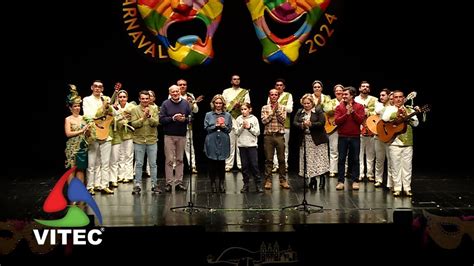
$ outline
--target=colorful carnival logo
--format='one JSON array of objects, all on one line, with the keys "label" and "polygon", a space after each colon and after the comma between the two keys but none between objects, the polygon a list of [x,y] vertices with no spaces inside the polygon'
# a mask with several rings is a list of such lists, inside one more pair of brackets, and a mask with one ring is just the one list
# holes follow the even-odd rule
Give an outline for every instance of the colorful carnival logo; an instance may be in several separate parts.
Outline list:
[{"label": "colorful carnival logo", "polygon": [[[254,0],[246,0],[247,7],[251,15],[255,31],[262,47],[262,57],[265,62],[270,63],[279,63],[285,65],[292,65],[300,58],[300,49],[304,44],[309,45],[309,53],[315,53],[317,46],[321,47],[326,45],[326,39],[332,36],[333,32],[330,27],[338,18],[334,15],[326,12],[331,2],[330,0],[302,0],[286,1],[276,0],[272,1]],[[312,37],[313,28],[316,28],[316,33]]]},{"label": "colorful carnival logo", "polygon": [[[64,188],[69,176],[76,170],[75,166],[64,173],[64,174],[55,185],[45,201],[42,209],[47,213],[53,213],[65,210],[67,207],[67,211],[64,217],[52,220],[47,220],[33,219],[39,224],[51,227],[64,228],[86,227],[90,222],[88,215],[82,209],[75,205],[69,205],[63,194]],[[42,231],[35,229],[33,230],[37,243],[40,245],[45,244],[49,236],[50,244],[56,244],[57,241],[64,245],[67,244],[67,237],[70,236],[73,238],[73,244],[83,245],[88,242],[94,245],[100,244],[102,240],[96,236],[102,234],[102,231],[98,229],[89,230],[83,229],[46,229]],[[100,224],[102,224],[102,215],[96,203],[82,182],[78,178],[74,177],[70,182],[67,189],[67,198],[72,202],[85,202],[92,209]]]},{"label": "colorful carnival logo", "polygon": [[204,65],[209,63],[214,57],[213,41],[214,35],[220,22],[223,8],[223,0],[176,1],[154,0],[141,0],[135,1],[123,0],[123,18],[128,34],[138,49],[143,50],[144,54],[153,58],[164,60],[168,59],[175,65],[182,69],[186,69],[196,65]]},{"label": "colorful carnival logo", "polygon": [[[224,7],[224,0],[195,0],[179,1],[157,0],[122,0],[122,18],[125,25],[126,31],[134,45],[142,54],[154,61],[169,61],[181,69],[187,69],[194,66],[210,64],[214,57],[213,41],[215,33],[220,24]],[[308,54],[315,53],[320,48],[326,45],[328,40],[334,33],[334,27],[338,19],[333,8],[335,0],[242,0],[242,4],[246,6],[251,16],[256,35],[261,45],[254,49],[262,49],[262,60],[270,64],[293,65],[300,57],[300,53],[305,52],[307,47]],[[230,40],[219,40],[220,42],[231,41],[244,41],[249,36],[239,36],[237,32],[236,39]],[[244,25],[244,21],[235,22]]]}]

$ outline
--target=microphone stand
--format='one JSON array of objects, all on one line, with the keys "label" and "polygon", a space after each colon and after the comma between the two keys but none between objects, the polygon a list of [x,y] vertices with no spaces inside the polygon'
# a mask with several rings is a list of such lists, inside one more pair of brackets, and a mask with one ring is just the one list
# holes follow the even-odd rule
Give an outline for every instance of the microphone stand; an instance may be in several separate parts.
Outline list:
[{"label": "microphone stand", "polygon": [[[307,169],[306,148],[306,135],[304,127],[303,129],[303,156],[304,160],[303,167],[304,178],[303,193],[303,198],[302,203],[294,205],[283,207],[282,210],[289,209],[293,208],[293,209],[306,212],[309,214],[313,213],[312,212],[310,207],[314,207],[319,209],[314,212],[322,212],[323,210],[323,206],[313,204],[309,204],[306,199],[307,185]],[[302,110],[300,114],[300,116],[304,116],[304,110]]]},{"label": "microphone stand", "polygon": [[[192,189],[193,184],[192,183],[192,160],[193,162],[192,153],[192,149],[193,145],[192,138],[192,134],[188,134],[189,136],[188,140],[190,144],[190,148],[189,173],[189,200],[187,205],[179,206],[170,208],[171,211],[176,211],[177,209],[181,209],[185,212],[191,214],[199,212],[201,209],[210,210],[211,210],[211,208],[202,206],[195,206],[192,199],[193,198]],[[188,129],[186,130],[193,130],[191,129],[192,121],[192,117],[191,113],[188,117]]]}]

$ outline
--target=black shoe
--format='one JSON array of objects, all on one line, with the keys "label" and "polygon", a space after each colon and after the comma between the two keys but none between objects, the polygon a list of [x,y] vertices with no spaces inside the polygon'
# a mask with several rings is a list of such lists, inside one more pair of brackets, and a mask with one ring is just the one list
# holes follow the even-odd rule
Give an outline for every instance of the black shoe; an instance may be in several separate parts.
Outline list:
[{"label": "black shoe", "polygon": [[135,186],[132,191],[132,194],[139,194],[141,190],[142,189],[138,186]]},{"label": "black shoe", "polygon": [[175,191],[185,191],[187,190],[185,186],[183,184],[179,184],[175,186]]},{"label": "black shoe", "polygon": [[320,190],[324,190],[325,186],[325,182],[326,178],[325,175],[321,175],[320,177],[320,181],[319,188]]},{"label": "black shoe", "polygon": [[317,186],[317,181],[315,177],[312,177],[310,180],[309,187],[311,190],[315,190]]},{"label": "black shoe", "polygon": [[219,192],[221,193],[225,193],[226,189],[225,191],[225,185],[224,180],[220,180],[219,183]]},{"label": "black shoe", "polygon": [[216,185],[215,181],[211,181],[211,191],[212,193],[216,193],[217,191]]},{"label": "black shoe", "polygon": [[244,184],[241,190],[239,191],[242,193],[250,192],[249,191],[249,187],[248,183],[244,183]]},{"label": "black shoe", "polygon": [[171,184],[166,184],[165,189],[166,192],[171,192],[172,189]]},{"label": "black shoe", "polygon": [[264,191],[261,185],[257,185],[256,188],[256,192],[259,193],[263,193]]},{"label": "black shoe", "polygon": [[154,186],[154,188],[153,186],[151,190],[154,194],[155,193],[161,194],[162,192],[161,188],[160,190],[158,186]]}]

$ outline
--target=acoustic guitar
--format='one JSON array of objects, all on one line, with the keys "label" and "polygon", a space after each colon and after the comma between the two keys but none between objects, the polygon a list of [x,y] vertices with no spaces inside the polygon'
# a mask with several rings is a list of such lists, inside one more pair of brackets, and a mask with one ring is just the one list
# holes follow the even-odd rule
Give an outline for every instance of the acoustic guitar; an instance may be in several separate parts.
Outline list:
[{"label": "acoustic guitar", "polygon": [[361,126],[361,135],[367,137],[371,137],[375,135],[376,134],[372,132],[368,127],[367,123],[368,117],[363,121],[363,122]]},{"label": "acoustic guitar", "polygon": [[367,129],[371,131],[373,134],[377,135],[377,124],[380,120],[380,119],[379,115],[370,115],[366,120],[366,125]]},{"label": "acoustic guitar", "polygon": [[325,118],[325,130],[327,134],[331,134],[332,133],[336,130],[337,126],[335,123],[335,116],[330,116],[325,113],[324,112]]},{"label": "acoustic guitar", "polygon": [[[109,137],[110,126],[113,121],[114,117],[113,116],[109,111],[110,107],[109,109],[104,110],[104,114],[100,117],[94,118],[94,123],[96,135],[96,139],[99,140],[105,140]],[[117,97],[118,91],[121,89],[122,85],[120,82],[117,82],[114,88],[115,90],[110,100],[110,104],[114,103]],[[103,107],[105,108],[106,104],[102,96]]]},{"label": "acoustic guitar", "polygon": [[410,114],[406,117],[404,118],[402,122],[397,124],[393,122],[386,122],[382,120],[380,120],[377,124],[377,131],[378,139],[386,143],[390,143],[394,138],[400,134],[405,133],[407,128],[407,121],[412,117],[420,113],[422,113],[430,111],[431,107],[428,105],[424,105],[424,106],[420,108],[420,111],[416,111]]},{"label": "acoustic guitar", "polygon": [[[377,135],[377,124],[380,120],[381,119],[379,115],[370,115],[366,120],[366,126],[373,134]],[[409,93],[406,98],[405,97],[404,103],[409,100],[413,99],[417,96],[417,92],[416,91],[412,91],[414,92]]]}]

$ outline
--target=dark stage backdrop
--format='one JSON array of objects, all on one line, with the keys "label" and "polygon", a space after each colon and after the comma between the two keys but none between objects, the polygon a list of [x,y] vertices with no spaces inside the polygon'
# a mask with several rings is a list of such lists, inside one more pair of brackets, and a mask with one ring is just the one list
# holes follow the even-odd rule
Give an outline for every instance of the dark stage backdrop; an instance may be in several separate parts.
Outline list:
[{"label": "dark stage backdrop", "polygon": [[[89,95],[91,82],[96,78],[105,82],[105,95],[111,95],[114,82],[120,81],[130,93],[130,100],[138,101],[137,96],[139,89],[155,89],[159,105],[167,96],[167,88],[181,78],[188,80],[188,90],[196,95],[206,95],[195,121],[195,143],[198,163],[204,163],[202,148],[205,133],[201,129],[205,112],[209,111],[209,101],[213,95],[229,87],[231,74],[236,73],[241,76],[241,87],[251,89],[251,97],[255,115],[259,116],[261,106],[266,102],[268,91],[273,86],[275,78],[286,78],[288,91],[292,92],[295,100],[295,112],[299,107],[299,99],[304,93],[312,91],[311,82],[317,78],[324,83],[323,93],[333,96],[332,87],[337,83],[358,87],[361,80],[370,81],[373,95],[377,95],[382,88],[401,89],[407,93],[413,90],[419,92],[414,104],[433,104],[426,123],[421,123],[415,134],[414,171],[419,172],[428,171],[449,173],[454,171],[464,176],[473,172],[466,168],[467,158],[458,156],[459,146],[464,145],[462,139],[468,134],[445,129],[453,114],[446,112],[448,97],[443,91],[453,92],[456,88],[451,86],[451,78],[446,75],[456,60],[463,60],[458,49],[462,50],[468,45],[458,41],[460,28],[451,26],[452,20],[443,17],[438,7],[422,3],[402,4],[398,1],[332,1],[329,11],[339,18],[332,24],[333,34],[317,52],[309,53],[309,45],[302,45],[300,60],[292,66],[270,65],[261,60],[261,46],[257,39],[245,1],[235,0],[225,0],[221,23],[214,38],[215,58],[209,65],[182,70],[166,62],[154,62],[148,59],[133,45],[123,22],[122,1],[63,1],[60,6],[43,6],[37,14],[37,25],[33,22],[29,37],[35,40],[39,64],[35,71],[40,77],[39,84],[42,102],[33,109],[34,138],[32,142],[12,150],[13,157],[7,168],[7,173],[13,176],[59,175],[63,171],[65,135],[63,127],[64,119],[69,113],[64,101],[67,93],[66,84],[76,84],[82,97]],[[290,169],[295,170],[297,166],[297,150],[294,144],[296,140],[290,139]],[[30,156],[27,164],[21,159],[26,153]],[[27,129],[20,137],[31,136]],[[162,160],[162,142],[160,142],[159,151]],[[263,156],[259,164],[263,165]]]}]

